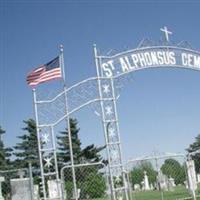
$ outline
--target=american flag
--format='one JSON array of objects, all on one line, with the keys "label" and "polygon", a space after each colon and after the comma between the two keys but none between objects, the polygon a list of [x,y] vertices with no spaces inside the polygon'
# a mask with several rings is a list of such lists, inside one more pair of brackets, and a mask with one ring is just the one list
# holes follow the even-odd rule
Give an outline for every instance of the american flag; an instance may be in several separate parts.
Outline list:
[{"label": "american flag", "polygon": [[59,56],[57,57],[46,64],[43,65],[35,69],[31,72],[29,73],[27,77],[27,81],[28,85],[33,86],[33,87],[39,84],[50,80],[57,79],[62,77],[61,68],[59,60]]}]

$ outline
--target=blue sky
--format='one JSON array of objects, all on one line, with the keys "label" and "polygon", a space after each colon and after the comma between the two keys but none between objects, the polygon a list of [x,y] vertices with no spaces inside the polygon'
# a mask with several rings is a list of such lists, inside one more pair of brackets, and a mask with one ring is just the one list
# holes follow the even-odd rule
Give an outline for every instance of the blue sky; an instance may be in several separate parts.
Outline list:
[{"label": "blue sky", "polygon": [[[134,49],[143,38],[147,38],[157,41],[162,37],[160,27],[167,26],[173,33],[171,40],[176,43],[185,40],[189,41],[196,50],[200,49],[200,30],[198,22],[200,5],[199,1],[148,1],[51,1],[9,1],[1,0],[0,5],[1,43],[0,54],[0,124],[8,132],[4,137],[5,144],[13,146],[17,141],[15,137],[22,134],[23,120],[33,117],[32,92],[26,84],[25,79],[28,72],[39,65],[48,61],[58,54],[58,46],[62,43],[65,48],[64,54],[67,79],[70,86],[79,81],[95,75],[95,69],[93,51],[93,44],[96,43],[102,54],[114,48],[122,52],[125,48]],[[162,152],[183,152],[200,132],[200,73],[192,70],[174,69],[152,69],[135,72],[133,82],[124,88],[118,102],[121,135],[124,155],[126,159],[132,157],[151,153],[156,149]],[[84,144],[94,143],[98,145],[103,144],[103,137],[100,120],[90,109],[85,109],[73,116],[78,118],[81,130],[80,135]]]}]

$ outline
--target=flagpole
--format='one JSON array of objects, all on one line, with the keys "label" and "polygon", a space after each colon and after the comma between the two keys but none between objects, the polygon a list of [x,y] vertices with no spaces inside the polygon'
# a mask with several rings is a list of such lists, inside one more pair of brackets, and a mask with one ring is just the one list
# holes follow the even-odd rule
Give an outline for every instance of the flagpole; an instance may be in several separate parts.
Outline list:
[{"label": "flagpole", "polygon": [[66,87],[66,80],[65,75],[64,60],[64,49],[63,45],[60,45],[60,62],[62,74],[62,76],[64,87]]},{"label": "flagpole", "polygon": [[77,190],[76,179],[75,169],[74,164],[73,149],[72,138],[71,131],[70,120],[70,116],[67,114],[69,113],[68,106],[67,89],[66,82],[65,72],[64,63],[64,56],[63,54],[64,50],[63,45],[60,45],[60,61],[62,72],[63,81],[64,87],[65,103],[65,110],[67,117],[66,121],[67,119],[68,132],[69,144],[70,154],[70,158],[72,170],[73,182],[74,190],[75,200],[78,200]]}]

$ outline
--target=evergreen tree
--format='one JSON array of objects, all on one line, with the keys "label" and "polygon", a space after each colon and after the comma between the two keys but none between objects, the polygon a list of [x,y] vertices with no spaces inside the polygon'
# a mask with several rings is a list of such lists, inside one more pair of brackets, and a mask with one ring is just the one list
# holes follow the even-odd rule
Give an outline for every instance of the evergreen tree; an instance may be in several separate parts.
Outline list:
[{"label": "evergreen tree", "polygon": [[10,168],[10,158],[12,150],[11,148],[6,148],[5,149],[4,144],[2,140],[2,135],[5,134],[5,130],[2,129],[0,125],[0,170],[6,170]]},{"label": "evergreen tree", "polygon": [[[98,153],[103,150],[106,147],[95,147],[94,144],[88,146],[83,149],[81,147],[81,142],[79,138],[78,134],[80,130],[77,126],[78,124],[77,120],[71,118],[70,120],[71,136],[72,140],[72,144],[74,163],[76,164],[86,162],[98,162],[102,160],[102,156]],[[59,163],[64,164],[71,162],[70,161],[70,153],[69,144],[68,129],[65,130],[67,131],[63,131],[59,134],[61,135],[57,137],[58,141],[58,157]]]},{"label": "evergreen tree", "polygon": [[195,153],[191,156],[195,163],[195,166],[197,173],[200,173],[200,134],[195,138],[195,142],[191,144],[190,145],[188,149],[187,148],[188,153]]},{"label": "evergreen tree", "polygon": [[[95,166],[75,167],[76,178],[77,184],[80,189],[81,193],[80,192],[80,197],[84,199],[89,198],[102,198],[105,193],[106,188],[106,184],[105,179],[103,175],[99,169],[103,167],[99,165],[93,165]],[[80,139],[78,134],[80,130],[78,127],[78,123],[76,119],[71,118],[70,121],[71,134],[74,163],[76,164],[85,163],[90,163],[103,161],[100,153],[105,147],[97,147],[93,144],[89,145],[84,148],[82,148]],[[70,164],[70,152],[69,143],[68,128],[66,131],[62,131],[58,137],[57,136],[58,142],[58,154],[59,168],[66,164]],[[67,192],[69,198],[73,198],[73,180],[71,170],[69,167],[65,172],[64,176],[66,181],[65,184]],[[98,187],[98,192],[94,189]]]},{"label": "evergreen tree", "polygon": [[15,163],[15,167],[19,168],[24,167],[28,167],[28,163],[31,162],[33,167],[39,168],[39,159],[38,146],[37,137],[36,124],[34,120],[33,119],[29,119],[26,121],[23,122],[27,125],[21,130],[24,130],[26,133],[24,135],[17,137],[22,141],[18,143],[17,144],[14,148],[16,150],[14,154],[16,157]]},{"label": "evergreen tree", "polygon": [[95,145],[94,144],[87,146],[83,149],[82,148],[81,155],[82,160],[84,160],[86,162],[98,162],[102,161],[102,158],[100,154],[99,154],[105,147],[106,146],[99,147],[95,147]]},{"label": "evergreen tree", "polygon": [[[64,131],[60,132],[60,136],[57,136],[58,150],[58,157],[59,163],[66,163],[70,162],[70,158],[69,143],[68,131],[66,128],[66,131]],[[77,127],[77,120],[75,119],[70,119],[70,123],[71,135],[73,153],[74,161],[77,163],[79,163],[80,160],[79,160],[81,153],[81,143],[79,138],[78,137],[78,133],[80,129],[78,128]]]}]

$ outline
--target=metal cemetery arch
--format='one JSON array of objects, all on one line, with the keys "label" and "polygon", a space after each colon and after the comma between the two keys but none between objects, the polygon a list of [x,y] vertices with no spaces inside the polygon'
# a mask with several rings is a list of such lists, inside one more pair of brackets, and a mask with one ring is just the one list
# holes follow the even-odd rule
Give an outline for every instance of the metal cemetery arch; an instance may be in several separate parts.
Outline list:
[{"label": "metal cemetery arch", "polygon": [[[106,143],[108,154],[109,165],[111,181],[111,185],[113,192],[113,199],[119,199],[125,197],[125,199],[129,199],[127,192],[127,184],[124,175],[123,170],[124,172],[121,156],[121,145],[118,121],[118,118],[116,106],[116,97],[115,93],[114,80],[126,75],[132,72],[139,70],[150,68],[162,67],[166,67],[185,68],[195,70],[200,70],[200,52],[185,48],[176,46],[162,45],[164,46],[151,46],[139,48],[127,51],[111,56],[98,56],[95,47],[95,53],[97,72],[97,77],[99,77],[99,91],[101,103],[102,121],[103,121]],[[123,177],[121,188],[115,188],[112,183],[114,181],[113,177]],[[115,133],[114,138],[112,131],[107,131],[106,127],[109,122],[114,126]],[[109,97],[108,96],[106,89],[111,88],[111,99],[105,99]],[[113,114],[112,118],[107,118],[108,116],[113,110]],[[108,79],[103,80],[102,77],[104,78],[107,77]]]},{"label": "metal cemetery arch", "polygon": [[[95,62],[96,63],[97,77],[87,79],[69,88],[55,97],[47,100],[40,99],[35,97],[35,104],[37,120],[37,126],[40,131],[41,135],[39,135],[39,144],[43,141],[46,143],[50,142],[51,144],[46,148],[40,145],[41,168],[44,192],[44,199],[50,199],[46,197],[45,179],[54,175],[58,182],[59,180],[56,153],[56,149],[54,137],[54,127],[67,117],[73,113],[88,105],[95,105],[95,109],[101,117],[102,121],[107,152],[110,183],[111,199],[116,200],[129,199],[127,185],[122,161],[121,144],[119,129],[117,109],[116,103],[120,87],[127,78],[129,73],[148,68],[162,67],[185,68],[195,70],[200,70],[200,52],[191,49],[188,45],[188,43],[183,42],[178,45],[170,45],[170,43],[167,39],[162,45],[150,44],[146,44],[144,40],[138,48],[110,56],[103,56],[98,54],[96,46],[94,46]],[[66,94],[68,98],[68,113],[62,112],[63,104],[63,99]],[[51,134],[51,138],[47,138],[45,135],[48,130]],[[51,170],[47,171],[43,169],[45,166],[52,169],[54,165],[53,171]],[[75,199],[78,199],[76,195],[76,183],[74,183]]]}]

